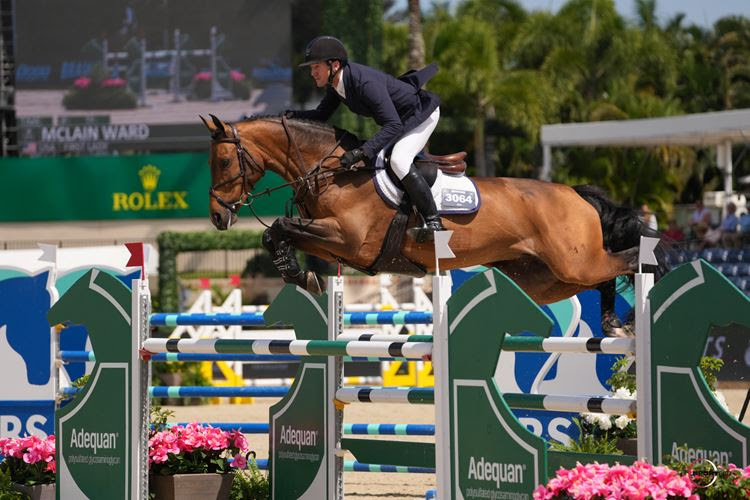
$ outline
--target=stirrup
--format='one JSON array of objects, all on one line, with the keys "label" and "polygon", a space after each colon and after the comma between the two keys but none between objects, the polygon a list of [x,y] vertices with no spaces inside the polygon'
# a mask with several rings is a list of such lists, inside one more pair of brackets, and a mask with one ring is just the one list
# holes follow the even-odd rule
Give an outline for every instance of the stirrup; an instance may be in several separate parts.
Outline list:
[{"label": "stirrup", "polygon": [[444,229],[439,215],[428,222],[422,216],[423,223],[421,226],[409,228],[406,230],[407,235],[413,239],[418,243],[423,243],[434,240],[434,232],[446,230]]}]

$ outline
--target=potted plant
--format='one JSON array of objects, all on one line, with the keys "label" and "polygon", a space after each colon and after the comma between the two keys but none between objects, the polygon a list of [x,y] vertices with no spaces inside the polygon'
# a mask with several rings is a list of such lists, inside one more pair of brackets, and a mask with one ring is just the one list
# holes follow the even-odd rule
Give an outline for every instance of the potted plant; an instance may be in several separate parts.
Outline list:
[{"label": "potted plant", "polygon": [[230,472],[236,469],[244,469],[246,465],[247,442],[243,434],[238,431],[227,432],[210,426],[197,423],[192,423],[185,426],[177,425],[163,430],[158,426],[153,430],[149,440],[150,491],[154,494],[156,499],[219,499],[228,498],[234,477]]},{"label": "potted plant", "polygon": [[127,83],[124,79],[108,75],[101,66],[96,65],[89,76],[81,76],[74,81],[72,86],[66,93],[63,99],[63,106],[69,110],[127,109],[137,108],[137,98],[128,88]]},{"label": "potted plant", "polygon": [[534,491],[533,498],[539,500],[582,498],[698,498],[693,495],[695,486],[689,474],[681,474],[665,466],[655,466],[642,462],[636,462],[631,466],[600,464],[596,463],[584,465],[578,463],[574,469],[559,469],[556,476],[545,485],[541,485]]},{"label": "potted plant", "polygon": [[46,438],[32,436],[17,438],[0,438],[0,453],[4,457],[0,465],[0,472],[11,485],[13,490],[26,494],[33,500],[55,500],[55,474],[56,470],[55,451],[55,437],[53,435]]}]

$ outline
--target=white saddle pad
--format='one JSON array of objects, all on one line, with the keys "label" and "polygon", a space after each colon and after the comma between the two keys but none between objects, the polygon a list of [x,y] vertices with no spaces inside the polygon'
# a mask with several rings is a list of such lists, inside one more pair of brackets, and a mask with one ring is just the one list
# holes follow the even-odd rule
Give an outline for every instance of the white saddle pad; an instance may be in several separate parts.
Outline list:
[{"label": "white saddle pad", "polygon": [[[437,177],[431,189],[439,214],[470,214],[478,211],[481,204],[480,196],[475,184],[470,178],[464,175],[456,176],[445,174],[438,169]],[[384,200],[395,209],[400,205],[404,196],[404,192],[394,184],[384,168],[383,152],[381,151],[376,160],[377,169],[373,179],[377,191]]]}]

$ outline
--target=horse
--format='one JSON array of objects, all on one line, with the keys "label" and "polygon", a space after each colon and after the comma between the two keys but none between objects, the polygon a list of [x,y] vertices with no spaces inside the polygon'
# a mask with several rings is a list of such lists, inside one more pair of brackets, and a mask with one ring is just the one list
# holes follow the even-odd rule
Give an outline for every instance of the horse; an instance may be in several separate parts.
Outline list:
[{"label": "horse", "polygon": [[[210,114],[211,120],[200,117],[211,134],[210,163],[212,185],[209,191],[210,220],[218,230],[227,230],[237,222],[239,209],[260,195],[252,190],[265,171],[274,171],[292,187],[300,217],[279,217],[263,234],[263,245],[271,254],[284,280],[317,294],[324,290],[324,280],[313,271],[302,271],[294,253],[296,249],[328,261],[335,261],[372,274],[379,272],[435,272],[434,244],[396,237],[400,259],[407,261],[411,268],[394,258],[379,259],[384,242],[395,238],[388,230],[398,211],[384,202],[374,188],[372,168],[343,170],[338,163],[340,155],[361,143],[354,135],[327,124],[278,116],[254,117],[231,125]],[[640,236],[648,232],[636,211],[613,203],[600,189],[592,186],[574,187],[528,178],[473,178],[483,204],[474,214],[443,216],[444,226],[454,232],[449,244],[457,257],[440,261],[441,271],[478,265],[497,268],[516,282],[540,306],[568,298],[582,291],[597,288],[603,292],[602,307],[612,321],[615,277],[636,272]],[[409,214],[408,227],[416,226],[420,222],[413,211]]]}]

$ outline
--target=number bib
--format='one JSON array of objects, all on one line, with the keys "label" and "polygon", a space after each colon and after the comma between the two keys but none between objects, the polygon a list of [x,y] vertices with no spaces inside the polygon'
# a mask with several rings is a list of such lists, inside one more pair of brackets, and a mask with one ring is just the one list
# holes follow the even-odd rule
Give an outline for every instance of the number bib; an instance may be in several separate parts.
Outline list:
[{"label": "number bib", "polygon": [[475,196],[473,192],[469,191],[454,189],[443,189],[441,196],[443,209],[453,208],[464,209],[472,209],[475,205]]}]

